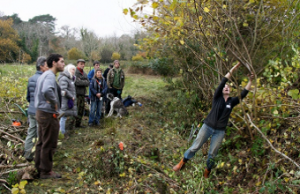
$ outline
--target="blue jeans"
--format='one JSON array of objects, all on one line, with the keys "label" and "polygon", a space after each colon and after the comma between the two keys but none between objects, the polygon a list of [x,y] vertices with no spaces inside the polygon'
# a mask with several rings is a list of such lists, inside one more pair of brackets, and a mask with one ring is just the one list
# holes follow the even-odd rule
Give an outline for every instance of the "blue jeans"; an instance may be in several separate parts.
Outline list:
[{"label": "blue jeans", "polygon": [[67,118],[68,117],[64,116],[60,118],[60,130],[62,134],[65,134],[66,130],[65,132],[65,125]]},{"label": "blue jeans", "polygon": [[34,141],[33,143],[33,139],[38,137],[38,124],[36,120],[35,116],[31,115],[28,115],[29,121],[29,127],[28,129],[26,138],[25,143],[25,147],[24,149],[25,153],[24,155],[26,159],[28,159],[32,160],[34,155],[34,153],[32,153],[32,148],[34,147],[35,143]]},{"label": "blue jeans", "polygon": [[225,130],[220,130],[214,129],[210,127],[204,123],[201,128],[197,135],[196,139],[194,140],[193,144],[184,154],[184,158],[187,159],[191,159],[195,154],[211,136],[211,141],[209,150],[208,154],[207,165],[208,170],[212,169],[214,165],[214,157],[216,156],[219,149],[222,143],[225,134]]},{"label": "blue jeans", "polygon": [[103,103],[103,100],[99,101],[101,100],[94,100],[96,101],[91,101],[91,109],[89,117],[89,122],[87,123],[92,124],[95,122],[95,124],[99,124],[101,115],[101,111]]}]

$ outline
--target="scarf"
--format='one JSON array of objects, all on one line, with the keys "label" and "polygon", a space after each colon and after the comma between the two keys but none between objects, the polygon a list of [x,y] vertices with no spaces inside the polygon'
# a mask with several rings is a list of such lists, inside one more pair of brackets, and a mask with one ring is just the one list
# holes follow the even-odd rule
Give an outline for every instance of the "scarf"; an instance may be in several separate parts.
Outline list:
[{"label": "scarf", "polygon": [[83,74],[84,74],[82,69],[78,67],[77,68],[83,76]]}]

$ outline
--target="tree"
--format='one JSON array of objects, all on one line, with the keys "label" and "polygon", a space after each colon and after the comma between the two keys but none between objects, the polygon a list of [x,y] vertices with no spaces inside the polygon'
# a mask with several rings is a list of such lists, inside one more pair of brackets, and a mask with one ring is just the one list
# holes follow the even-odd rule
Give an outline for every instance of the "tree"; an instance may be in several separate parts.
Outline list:
[{"label": "tree", "polygon": [[16,60],[19,50],[20,50],[17,44],[17,42],[19,39],[19,37],[16,31],[12,28],[13,22],[12,18],[7,20],[0,20],[0,61],[11,61],[9,62]]},{"label": "tree", "polygon": [[[156,58],[160,58],[168,56],[174,58],[174,68],[182,71],[183,78],[188,90],[195,90],[202,94],[206,100],[210,100],[213,93],[212,89],[218,83],[220,79],[230,68],[235,61],[241,61],[246,70],[258,73],[263,70],[269,60],[279,56],[286,57],[291,50],[289,43],[296,40],[296,35],[299,31],[300,26],[297,21],[300,16],[294,11],[299,9],[299,4],[295,4],[293,0],[281,1],[250,1],[246,0],[236,1],[223,1],[219,0],[205,1],[198,0],[182,2],[176,1],[159,1],[152,0],[148,1],[139,1],[136,5],[137,8],[124,9],[124,13],[129,13],[133,19],[141,24],[147,30],[148,36],[137,46],[139,49],[147,51],[149,56]],[[153,14],[141,14],[137,13],[147,6],[153,8]]]},{"label": "tree", "polygon": [[47,15],[42,15],[36,16],[31,19],[29,19],[29,23],[34,24],[42,24],[46,26],[50,27],[51,32],[54,32],[55,28],[55,24],[56,18],[55,18],[49,14],[45,14]]},{"label": "tree", "polygon": [[119,60],[120,58],[120,54],[116,52],[113,52],[111,58],[113,60]]},{"label": "tree", "polygon": [[100,62],[105,63],[113,62],[112,61],[111,57],[113,52],[113,51],[108,47],[104,47],[101,52],[101,58]]},{"label": "tree", "polygon": [[8,17],[13,19],[13,24],[16,25],[17,25],[23,22],[19,16],[17,15],[19,14],[14,14]]},{"label": "tree", "polygon": [[100,43],[99,39],[95,33],[84,28],[82,28],[80,29],[81,43],[81,47],[84,53],[88,58],[91,62],[92,60],[92,52],[100,49],[99,48]]},{"label": "tree", "polygon": [[82,58],[84,58],[84,54],[79,50],[75,47],[73,48],[71,48],[68,52],[68,59],[71,60],[76,60]]}]

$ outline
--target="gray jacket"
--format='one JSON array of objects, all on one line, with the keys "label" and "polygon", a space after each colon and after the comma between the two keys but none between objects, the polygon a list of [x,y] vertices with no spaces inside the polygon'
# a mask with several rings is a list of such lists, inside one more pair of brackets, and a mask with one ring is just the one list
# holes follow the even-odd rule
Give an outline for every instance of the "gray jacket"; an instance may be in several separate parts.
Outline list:
[{"label": "gray jacket", "polygon": [[84,70],[82,75],[81,73],[76,67],[75,75],[76,79],[75,83],[76,89],[76,95],[84,96],[86,93],[86,87],[90,86],[89,85],[89,81],[86,72],[85,74]]},{"label": "gray jacket", "polygon": [[27,99],[29,103],[28,112],[29,115],[35,115],[36,113],[36,108],[34,106],[34,94],[36,86],[37,79],[41,76],[43,72],[42,71],[38,71],[31,77],[30,77],[28,81],[27,92],[28,99]]},{"label": "gray jacket", "polygon": [[59,110],[60,106],[60,101],[58,92],[61,90],[56,82],[56,78],[54,73],[50,70],[49,70],[45,72],[38,78],[36,87],[35,92],[35,100],[34,104],[36,109],[46,112],[50,113],[54,113],[58,114],[58,110],[55,110],[55,107],[56,103]]},{"label": "gray jacket", "polygon": [[[62,71],[58,77],[58,82],[61,89],[62,96],[62,100],[61,109],[60,111],[65,113],[64,117],[65,116],[77,116],[77,109],[76,96],[76,92],[75,88],[74,81],[71,77],[70,73],[68,71],[64,71],[63,73]],[[70,109],[68,105],[68,100],[72,100],[72,98],[76,99],[72,103],[74,104],[73,108]],[[75,80],[75,77],[74,78]]]}]

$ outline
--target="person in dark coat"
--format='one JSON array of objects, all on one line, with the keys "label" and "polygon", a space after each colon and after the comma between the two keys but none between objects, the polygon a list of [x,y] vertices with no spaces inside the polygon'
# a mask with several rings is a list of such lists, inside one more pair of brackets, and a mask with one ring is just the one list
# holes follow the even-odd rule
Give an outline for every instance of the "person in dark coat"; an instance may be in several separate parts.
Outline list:
[{"label": "person in dark coat", "polygon": [[[68,136],[68,131],[66,131],[66,128],[69,130],[73,129],[73,127],[75,124],[75,118],[77,115],[76,94],[75,85],[74,83],[76,78],[75,77],[75,73],[76,67],[72,64],[68,64],[60,74],[58,77],[59,87],[60,85],[62,96],[62,103],[60,111],[60,114],[63,115],[60,119],[60,129],[61,133],[65,135],[65,138],[69,137]],[[66,126],[67,117],[69,121],[70,120],[67,125],[67,127]]]},{"label": "person in dark coat", "polygon": [[[204,171],[204,177],[208,178],[211,171],[214,165],[214,159],[222,143],[225,133],[225,131],[229,118],[231,112],[234,107],[239,104],[240,100],[239,97],[230,97],[230,87],[226,82],[230,79],[231,75],[240,65],[240,63],[238,63],[227,73],[216,90],[213,99],[212,108],[210,112],[204,121],[204,123],[198,133],[197,136],[192,145],[184,154],[184,158],[176,165],[173,168],[174,171],[179,171],[185,163],[193,157],[197,151],[201,148],[204,143],[208,141],[209,137],[211,137],[210,147],[209,149],[207,163],[207,167]],[[241,93],[240,97],[243,99],[248,93],[251,87],[252,81],[254,77],[252,73],[249,77],[249,81],[245,88]]]},{"label": "person in dark coat", "polygon": [[103,98],[105,95],[107,90],[107,86],[104,78],[103,78],[101,69],[96,69],[95,72],[94,77],[91,81],[90,83],[91,99],[91,109],[89,117],[89,126],[91,126],[95,123],[96,125],[100,125],[101,110],[102,108],[104,98]]},{"label": "person in dark coat", "polygon": [[[107,97],[107,96],[104,97],[105,103],[105,112],[108,113],[109,113],[110,109],[110,101]],[[111,63],[108,68],[104,71],[103,76],[104,77],[106,82],[107,82],[107,77],[108,73],[113,67],[113,66]]]},{"label": "person in dark coat", "polygon": [[42,73],[48,70],[48,67],[46,62],[46,58],[42,56],[37,59],[36,68],[36,72],[33,76],[29,78],[27,88],[27,98],[26,98],[29,103],[28,112],[29,123],[29,127],[27,131],[27,134],[25,142],[24,152],[24,156],[26,160],[30,162],[33,160],[34,152],[32,152],[32,148],[34,147],[34,138],[37,138],[38,134],[38,130],[37,129],[38,127],[35,115],[36,115],[36,110],[34,106],[34,93],[36,86],[37,79],[42,75]]},{"label": "person in dark coat", "polygon": [[111,63],[108,68],[104,71],[103,76],[104,77],[106,82],[107,82],[107,77],[108,73],[113,67],[113,66]]},{"label": "person in dark coat", "polygon": [[86,91],[86,87],[90,86],[89,85],[89,81],[87,75],[84,71],[85,64],[85,60],[81,59],[78,59],[77,62],[77,67],[75,73],[76,80],[75,81],[76,90],[77,108],[78,111],[75,123],[75,127],[78,128],[85,128],[84,124],[83,126],[82,123],[82,118],[84,114],[85,97]]}]

